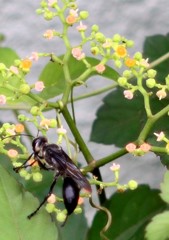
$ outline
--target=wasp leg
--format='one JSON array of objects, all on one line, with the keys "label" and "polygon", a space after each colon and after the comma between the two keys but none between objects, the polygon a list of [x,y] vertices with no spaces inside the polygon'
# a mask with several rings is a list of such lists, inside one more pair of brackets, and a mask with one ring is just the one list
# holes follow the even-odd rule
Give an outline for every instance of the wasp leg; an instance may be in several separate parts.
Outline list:
[{"label": "wasp leg", "polygon": [[33,165],[36,161],[36,160],[31,163],[32,164],[26,165],[26,164],[31,158],[33,156],[33,152],[28,158],[22,165],[18,167],[14,167],[13,170],[18,173],[20,169],[28,167]]},{"label": "wasp leg", "polygon": [[48,193],[45,197],[44,199],[40,204],[36,210],[26,217],[29,219],[31,219],[40,209],[47,200],[50,195],[52,194],[53,190],[54,187],[60,174],[61,173],[57,173],[55,176],[53,181],[51,185]]}]

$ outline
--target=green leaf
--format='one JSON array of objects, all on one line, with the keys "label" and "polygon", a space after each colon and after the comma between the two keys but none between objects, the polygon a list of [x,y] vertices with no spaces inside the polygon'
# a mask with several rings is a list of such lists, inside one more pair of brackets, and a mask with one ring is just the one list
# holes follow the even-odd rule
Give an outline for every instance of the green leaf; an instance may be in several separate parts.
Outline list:
[{"label": "green leaf", "polygon": [[46,211],[42,209],[39,213],[30,220],[27,219],[27,215],[31,213],[38,206],[38,202],[29,192],[25,192],[21,185],[17,183],[15,179],[0,165],[0,225],[1,240],[11,239],[14,240],[26,240],[39,239],[44,240],[48,239],[53,240],[57,240],[58,233],[56,228],[49,215]]},{"label": "green leaf", "polygon": [[[143,54],[145,58],[149,58],[149,62],[154,62],[152,61],[156,60],[165,54],[169,52],[169,34],[165,35],[157,34],[158,35],[151,36],[146,38],[144,44],[143,50]],[[157,66],[154,68],[156,69],[158,73],[157,76],[157,80],[164,84],[165,81],[165,77],[169,74],[169,67],[168,69],[169,63],[169,59],[168,59],[163,62],[162,62]]]},{"label": "green leaf", "polygon": [[[115,193],[104,205],[111,211],[113,222],[112,220],[112,225],[109,229],[105,235],[110,239],[117,240],[144,240],[144,233],[145,227],[149,220],[157,213],[165,209],[166,209],[166,205],[159,196],[159,190],[152,190],[146,185],[140,185],[137,189],[133,191],[129,190],[123,193]],[[100,239],[99,236],[101,230],[106,223],[106,218],[105,214],[100,211],[96,214],[93,223],[89,231],[87,240],[91,240]]]},{"label": "green leaf", "polygon": [[[61,94],[65,91],[66,85],[65,78],[63,70],[63,66],[53,62],[49,62],[45,67],[40,75],[39,79],[44,82],[45,88],[39,95],[44,99],[48,99],[52,98]],[[68,64],[69,69],[70,73],[71,79],[75,79],[77,78],[86,71],[86,67],[84,63],[81,61],[77,61],[74,57],[70,57]],[[101,76],[116,81],[119,76],[119,75],[115,70],[108,66],[106,66],[106,69]],[[87,56],[87,61],[93,66],[97,65],[100,61],[94,58],[88,57]],[[93,72],[88,76],[84,79],[84,83],[91,76],[99,74],[97,72]]]},{"label": "green leaf", "polygon": [[98,109],[97,113],[97,117],[93,124],[91,135],[90,139],[95,142],[99,143],[108,144],[114,144],[122,147],[128,143],[134,141],[137,137],[142,129],[145,118],[145,113],[143,108],[143,104],[141,96],[137,96],[131,101],[127,100],[124,98],[122,90],[119,88],[107,95],[103,100],[103,105]]},{"label": "green leaf", "polygon": [[0,63],[4,63],[7,67],[9,67],[15,62],[13,61],[19,58],[19,57],[15,51],[10,48],[4,47],[5,48],[0,48]]},{"label": "green leaf", "polygon": [[[118,88],[106,96],[103,100],[103,104],[97,111],[96,118],[93,124],[90,139],[95,142],[99,143],[108,144],[114,144],[119,147],[124,147],[127,143],[135,141],[138,137],[146,122],[146,116],[143,101],[143,97],[139,93],[131,100],[124,99],[123,90]],[[148,138],[155,138],[153,131],[161,131],[161,128],[167,134],[169,134],[168,116],[167,115],[158,120],[158,122],[153,126]],[[157,98],[153,98],[151,106],[154,113],[159,111],[168,104],[168,100],[159,101]]]},{"label": "green leaf", "polygon": [[87,232],[88,228],[86,218],[85,220],[84,214],[80,214],[76,215],[77,214],[73,214],[69,217],[68,221],[64,227],[60,228],[60,233],[62,237],[63,240],[70,240],[70,235],[71,237],[71,239],[78,240],[85,240],[85,239]]},{"label": "green leaf", "polygon": [[160,195],[163,200],[167,203],[169,204],[169,171],[167,171],[164,176],[163,184],[162,182],[160,186],[161,186],[161,191]]},{"label": "green leaf", "polygon": [[166,212],[159,214],[153,218],[151,223],[147,226],[146,231],[146,239],[149,240],[168,240],[169,238],[169,211],[166,211]]}]

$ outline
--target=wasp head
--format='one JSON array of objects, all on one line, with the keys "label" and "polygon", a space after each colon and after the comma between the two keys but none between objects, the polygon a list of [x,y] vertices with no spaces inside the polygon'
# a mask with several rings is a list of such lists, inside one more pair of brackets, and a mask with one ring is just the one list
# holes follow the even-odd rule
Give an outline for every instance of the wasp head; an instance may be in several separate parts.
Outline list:
[{"label": "wasp head", "polygon": [[44,147],[48,142],[47,138],[43,136],[41,136],[36,138],[35,138],[32,143],[32,146],[34,153],[40,156],[44,155],[41,153],[43,153],[43,149]]}]

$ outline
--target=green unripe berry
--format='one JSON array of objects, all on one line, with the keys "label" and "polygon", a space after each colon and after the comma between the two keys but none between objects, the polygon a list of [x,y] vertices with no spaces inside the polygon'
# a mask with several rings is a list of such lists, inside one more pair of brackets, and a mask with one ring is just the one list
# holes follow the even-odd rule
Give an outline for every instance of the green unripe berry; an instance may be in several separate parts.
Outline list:
[{"label": "green unripe berry", "polygon": [[156,83],[155,79],[154,78],[150,78],[146,80],[146,83],[147,87],[151,88],[155,87]]},{"label": "green unripe berry", "polygon": [[40,112],[40,111],[39,107],[35,106],[33,106],[30,111],[30,113],[34,116],[38,116]]},{"label": "green unripe berry", "polygon": [[123,77],[119,77],[121,78],[118,78],[118,83],[119,85],[124,87],[127,83],[127,78]]},{"label": "green unripe berry", "polygon": [[55,204],[51,203],[47,203],[45,207],[48,213],[50,213],[54,212],[55,208]]},{"label": "green unripe berry", "polygon": [[36,182],[41,182],[43,177],[42,178],[42,174],[40,172],[36,172],[34,173],[33,174],[33,180]]},{"label": "green unripe berry", "polygon": [[4,123],[2,127],[5,131],[6,130],[10,128],[11,128],[11,124],[9,123]]},{"label": "green unripe berry", "polygon": [[119,34],[115,34],[113,37],[113,41],[116,42],[120,42],[121,40],[121,36]]},{"label": "green unripe berry", "polygon": [[21,114],[19,115],[18,116],[18,120],[21,122],[23,122],[27,119],[25,115]]},{"label": "green unripe berry", "polygon": [[5,64],[1,63],[0,64],[0,71],[2,71],[6,69],[6,68]]},{"label": "green unripe berry", "polygon": [[44,14],[45,21],[46,20],[48,20],[49,21],[53,19],[53,13],[49,11],[46,11]]},{"label": "green unripe berry", "polygon": [[134,180],[130,180],[128,183],[128,186],[130,190],[134,190],[138,187],[138,183]]},{"label": "green unripe berry", "polygon": [[82,208],[79,206],[77,206],[74,211],[75,214],[81,214],[82,212]]},{"label": "green unripe berry", "polygon": [[64,222],[66,218],[66,214],[62,211],[62,212],[57,213],[56,218],[58,222]]},{"label": "green unripe berry", "polygon": [[36,12],[38,15],[42,14],[43,12],[43,10],[41,9],[37,9]]},{"label": "green unripe berry", "polygon": [[80,18],[83,20],[87,19],[89,15],[90,14],[86,11],[81,11],[79,14]]},{"label": "green unripe berry", "polygon": [[99,54],[99,48],[97,47],[93,47],[91,48],[91,52],[94,56],[95,55]]},{"label": "green unripe berry", "polygon": [[50,122],[49,127],[52,128],[56,128],[57,124],[57,123],[56,119],[51,119]]},{"label": "green unripe berry", "polygon": [[25,83],[26,84],[21,84],[19,90],[20,92],[24,94],[28,94],[30,91],[30,86],[29,85]]},{"label": "green unripe berry", "polygon": [[30,180],[31,176],[30,172],[29,174],[28,172],[26,176],[25,175],[25,180]]},{"label": "green unripe berry", "polygon": [[134,59],[139,61],[140,60],[142,59],[142,54],[140,52],[136,52],[134,55]]},{"label": "green unripe berry", "polygon": [[24,169],[22,169],[19,171],[19,175],[22,177],[26,178],[26,175],[29,173]]},{"label": "green unripe berry", "polygon": [[121,68],[122,66],[122,62],[119,60],[115,60],[114,63],[117,68]]},{"label": "green unripe berry", "polygon": [[45,1],[41,1],[40,4],[41,7],[44,8],[48,6],[47,2]]},{"label": "green unripe berry", "polygon": [[126,46],[129,47],[133,47],[134,45],[134,41],[130,40],[127,40],[126,42]]},{"label": "green unripe berry", "polygon": [[102,43],[105,42],[105,38],[104,34],[103,34],[100,32],[99,32],[95,34],[95,38],[97,41]]},{"label": "green unripe berry", "polygon": [[21,60],[17,59],[14,61],[14,65],[18,67],[20,66],[21,62]]},{"label": "green unripe berry", "polygon": [[123,73],[123,77],[130,78],[132,76],[132,72],[129,70],[125,70]]},{"label": "green unripe berry", "polygon": [[92,29],[93,32],[98,32],[99,30],[99,26],[95,24],[94,24],[91,29]]},{"label": "green unripe berry", "polygon": [[149,69],[147,72],[148,77],[150,78],[154,78],[156,76],[157,72],[157,71],[153,69]]}]

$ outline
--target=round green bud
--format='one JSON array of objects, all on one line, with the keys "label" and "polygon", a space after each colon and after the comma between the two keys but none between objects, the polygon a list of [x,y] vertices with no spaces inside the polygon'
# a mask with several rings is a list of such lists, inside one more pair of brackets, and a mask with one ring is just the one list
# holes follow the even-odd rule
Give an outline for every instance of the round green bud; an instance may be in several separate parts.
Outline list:
[{"label": "round green bud", "polygon": [[119,34],[115,34],[113,37],[113,41],[116,42],[120,42],[121,40],[121,36]]},{"label": "round green bud", "polygon": [[0,71],[2,71],[6,69],[6,68],[5,64],[1,63],[0,64]]},{"label": "round green bud", "polygon": [[99,26],[95,24],[94,24],[91,29],[92,31],[97,32],[99,31]]},{"label": "round green bud", "polygon": [[14,65],[19,67],[21,63],[21,60],[17,59],[14,61]]},{"label": "round green bud", "polygon": [[18,119],[20,122],[24,122],[26,120],[26,116],[22,114],[20,114],[19,116],[18,114]]},{"label": "round green bud", "polygon": [[134,180],[130,180],[128,183],[128,187],[130,190],[134,190],[138,187],[138,183]]},{"label": "round green bud", "polygon": [[69,7],[75,10],[78,8],[77,4],[74,2],[70,2]]},{"label": "round green bud", "polygon": [[156,83],[155,79],[154,78],[150,78],[146,80],[146,85],[148,88],[152,88],[155,87]]},{"label": "round green bud", "polygon": [[139,61],[140,60],[142,59],[142,55],[141,52],[136,52],[134,55],[134,59]]},{"label": "round green bud", "polygon": [[99,54],[99,48],[97,47],[93,47],[91,48],[91,52],[94,56],[95,55]]},{"label": "round green bud", "polygon": [[147,72],[148,77],[150,78],[154,78],[156,76],[157,72],[157,71],[153,69],[149,69]]},{"label": "round green bud", "polygon": [[74,211],[75,214],[81,214],[82,212],[82,208],[79,206],[77,206]]},{"label": "round green bud", "polygon": [[127,40],[126,42],[126,46],[129,47],[133,47],[134,45],[134,41],[130,40]]},{"label": "round green bud", "polygon": [[118,80],[118,84],[123,87],[127,84],[127,78],[123,77],[119,77]]},{"label": "round green bud", "polygon": [[28,172],[26,176],[25,175],[25,180],[30,180],[31,176],[30,172],[29,174]]},{"label": "round green bud", "polygon": [[58,222],[64,222],[66,218],[66,213],[65,215],[64,211],[60,211],[62,212],[57,213],[56,218]]},{"label": "round green bud", "polygon": [[4,130],[9,129],[11,126],[11,124],[9,123],[4,123],[2,127]]},{"label": "round green bud", "polygon": [[97,41],[102,43],[105,42],[105,38],[104,34],[100,33],[102,32],[98,32],[95,34],[95,38]]},{"label": "round green bud", "polygon": [[84,20],[88,18],[89,14],[87,11],[80,11],[79,15],[82,20]]},{"label": "round green bud", "polygon": [[30,113],[34,116],[38,116],[40,112],[40,111],[39,107],[35,106],[33,106],[30,111]]},{"label": "round green bud", "polygon": [[38,15],[42,14],[43,12],[43,10],[41,9],[37,9],[36,12]]},{"label": "round green bud", "polygon": [[36,182],[41,182],[43,177],[42,178],[42,174],[40,172],[36,172],[34,173],[33,174],[33,180]]},{"label": "round green bud", "polygon": [[20,92],[24,94],[28,94],[30,91],[30,86],[29,85],[25,83],[26,84],[21,84],[19,90]]},{"label": "round green bud", "polygon": [[56,119],[51,119],[50,122],[49,127],[52,128],[56,128],[57,124],[57,123]]},{"label": "round green bud", "polygon": [[121,68],[122,66],[122,62],[121,61],[117,59],[117,60],[114,61],[114,63],[117,68]]},{"label": "round green bud", "polygon": [[49,11],[46,11],[44,14],[44,16],[45,20],[49,21],[53,19],[53,13]]},{"label": "round green bud", "polygon": [[44,8],[48,6],[47,2],[45,1],[41,1],[40,4],[41,7]]},{"label": "round green bud", "polygon": [[130,78],[132,76],[132,72],[129,70],[125,70],[123,73],[123,77]]},{"label": "round green bud", "polygon": [[22,177],[26,178],[26,175],[29,173],[24,169],[22,169],[19,171],[19,175]]},{"label": "round green bud", "polygon": [[50,213],[54,212],[55,208],[55,204],[51,203],[47,203],[45,207],[48,213]]}]

